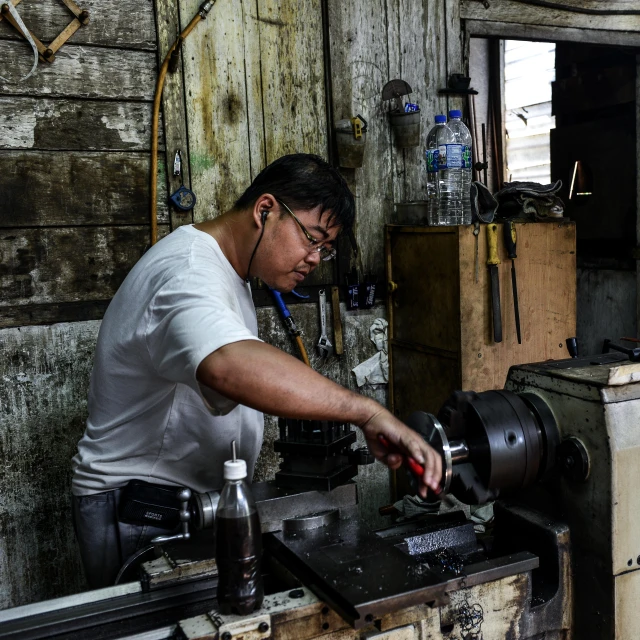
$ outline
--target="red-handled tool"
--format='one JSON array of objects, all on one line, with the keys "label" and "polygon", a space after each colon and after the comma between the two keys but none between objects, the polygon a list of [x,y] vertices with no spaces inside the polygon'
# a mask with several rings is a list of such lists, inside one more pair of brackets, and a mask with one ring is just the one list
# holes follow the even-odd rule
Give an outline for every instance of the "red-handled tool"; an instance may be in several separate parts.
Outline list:
[{"label": "red-handled tool", "polygon": [[[399,448],[391,444],[382,434],[378,434],[378,438],[381,444],[391,453],[396,453],[402,455],[412,473],[421,479],[424,475],[425,471],[424,467],[413,458],[401,452]],[[438,490],[433,492],[437,495],[442,492],[439,487]]]}]

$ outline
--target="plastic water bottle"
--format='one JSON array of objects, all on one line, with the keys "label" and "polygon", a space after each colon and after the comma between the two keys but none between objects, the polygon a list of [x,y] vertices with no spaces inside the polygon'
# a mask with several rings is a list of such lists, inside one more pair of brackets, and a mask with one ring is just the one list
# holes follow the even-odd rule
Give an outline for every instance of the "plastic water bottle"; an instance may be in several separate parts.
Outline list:
[{"label": "plastic water bottle", "polygon": [[435,116],[439,125],[437,129],[436,140],[438,147],[438,170],[439,194],[438,225],[453,225],[462,224],[461,178],[461,158],[462,152],[461,145],[456,142],[454,132],[442,121],[446,116]]},{"label": "plastic water bottle", "polygon": [[427,136],[425,153],[426,159],[427,183],[426,181],[427,201],[427,220],[429,225],[439,225],[438,213],[440,194],[438,169],[439,171],[439,163],[438,130],[444,126],[446,127],[446,117],[438,114],[435,118],[435,125],[429,132]]},{"label": "plastic water bottle", "polygon": [[261,569],[262,541],[260,523],[254,500],[249,487],[245,480],[247,475],[247,466],[244,460],[237,460],[235,454],[235,442],[232,442],[233,459],[224,463],[224,474],[225,484],[221,493],[216,513],[216,530],[215,555],[218,568],[218,582],[217,597],[221,612],[225,614],[233,613],[241,615],[246,615],[261,607],[264,595],[264,589]]},{"label": "plastic water bottle", "polygon": [[471,177],[472,169],[472,138],[469,130],[462,120],[462,114],[460,110],[452,110],[448,113],[450,119],[448,125],[453,132],[457,143],[461,144],[461,181],[462,203],[462,217],[461,224],[470,224],[472,220],[470,196]]},{"label": "plastic water bottle", "polygon": [[454,142],[454,137],[446,122],[446,115],[436,115],[434,127],[430,131],[427,137],[427,148],[425,152],[427,163],[427,185],[428,221],[429,225],[441,225],[456,224],[448,219],[449,204],[448,199],[443,203],[443,188],[448,191],[448,185],[443,184],[443,178],[448,177],[446,173],[447,165],[447,146]]}]

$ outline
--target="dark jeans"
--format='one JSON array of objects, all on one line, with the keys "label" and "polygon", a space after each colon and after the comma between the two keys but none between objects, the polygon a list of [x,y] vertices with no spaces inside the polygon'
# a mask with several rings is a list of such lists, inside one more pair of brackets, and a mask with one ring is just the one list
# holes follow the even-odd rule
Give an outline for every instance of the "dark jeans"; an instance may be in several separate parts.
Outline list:
[{"label": "dark jeans", "polygon": [[73,521],[86,578],[90,588],[95,589],[113,585],[122,566],[133,554],[147,546],[154,537],[161,535],[167,535],[174,532],[149,525],[131,525],[118,521],[117,512],[121,489],[85,496],[73,496]]}]

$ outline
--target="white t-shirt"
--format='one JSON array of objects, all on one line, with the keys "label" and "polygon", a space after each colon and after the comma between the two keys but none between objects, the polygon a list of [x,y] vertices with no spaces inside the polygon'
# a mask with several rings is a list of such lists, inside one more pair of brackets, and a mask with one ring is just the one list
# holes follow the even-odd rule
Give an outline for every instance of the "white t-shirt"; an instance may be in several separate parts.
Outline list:
[{"label": "white t-shirt", "polygon": [[110,303],[100,328],[89,392],[87,427],[73,462],[74,471],[72,486],[74,495],[87,495],[124,486],[131,479],[185,486],[199,492],[221,488],[224,461],[230,459],[231,441],[235,439],[239,458],[246,459],[250,478],[262,443],[264,421],[262,413],[236,403],[199,384],[196,379],[196,369],[204,358],[224,345],[243,340],[257,340],[257,321],[250,288],[235,271],[213,237],[190,226],[182,226],[152,247],[132,269]]}]

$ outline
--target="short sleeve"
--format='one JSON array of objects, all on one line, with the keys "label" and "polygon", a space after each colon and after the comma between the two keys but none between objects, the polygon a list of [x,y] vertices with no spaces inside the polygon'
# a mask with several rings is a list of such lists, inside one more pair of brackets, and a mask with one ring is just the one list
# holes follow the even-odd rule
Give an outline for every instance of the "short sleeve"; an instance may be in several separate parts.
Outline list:
[{"label": "short sleeve", "polygon": [[153,298],[149,310],[149,317],[146,332],[146,342],[152,364],[158,374],[167,380],[187,385],[200,394],[213,413],[226,414],[237,405],[233,402],[210,389],[203,389],[196,379],[196,371],[203,359],[221,347],[234,342],[249,340],[259,340],[247,325],[243,317],[237,297],[238,293],[245,294],[231,279],[225,267],[213,265],[207,268],[191,268],[167,281]]}]

